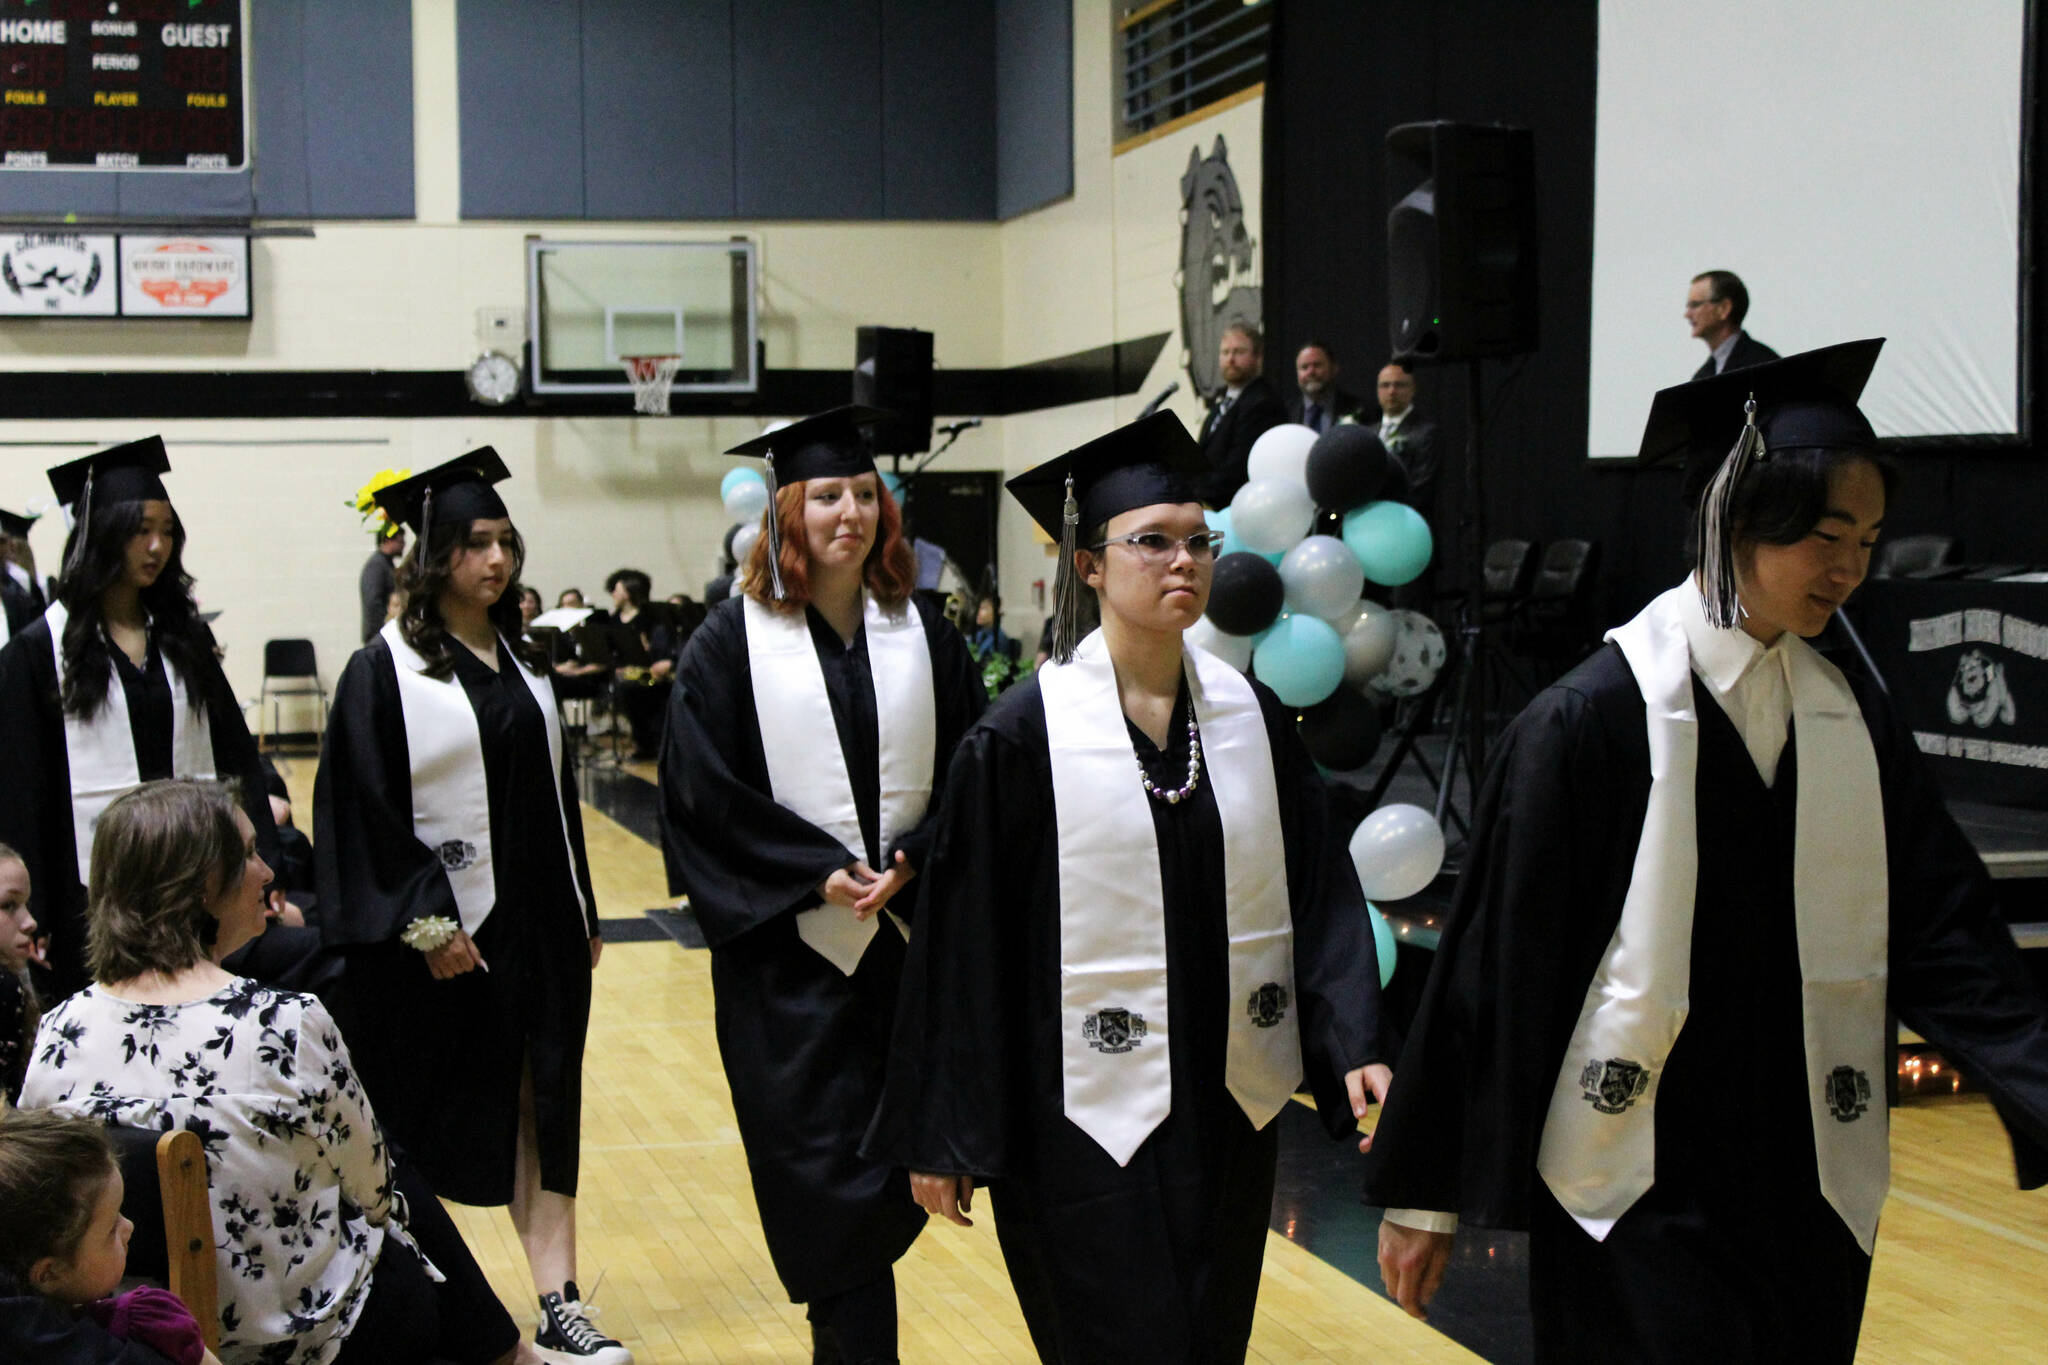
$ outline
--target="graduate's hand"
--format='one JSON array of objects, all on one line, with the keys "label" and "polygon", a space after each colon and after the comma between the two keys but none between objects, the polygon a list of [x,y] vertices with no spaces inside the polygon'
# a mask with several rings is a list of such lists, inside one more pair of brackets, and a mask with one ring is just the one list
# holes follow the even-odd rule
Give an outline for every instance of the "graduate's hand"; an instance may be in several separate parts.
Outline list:
[{"label": "graduate's hand", "polygon": [[918,874],[909,863],[906,854],[900,850],[895,853],[894,861],[887,871],[878,876],[863,896],[854,903],[857,919],[866,920],[884,908],[897,892]]},{"label": "graduate's hand", "polygon": [[601,936],[594,935],[589,938],[591,958],[591,965],[593,972],[597,967],[602,955],[604,941]]},{"label": "graduate's hand", "polygon": [[1426,1307],[1440,1286],[1449,1262],[1454,1234],[1421,1230],[1382,1220],[1379,1237],[1378,1264],[1389,1296],[1412,1317],[1426,1321]]},{"label": "graduate's hand", "polygon": [[424,954],[434,980],[448,980],[479,968],[489,971],[487,965],[466,931],[458,930],[456,936],[441,947]]},{"label": "graduate's hand", "polygon": [[[1369,1103],[1377,1101],[1383,1105],[1392,1080],[1392,1071],[1386,1064],[1374,1063],[1346,1073],[1345,1080],[1349,1100],[1355,1118],[1362,1121],[1367,1115]],[[1372,1142],[1372,1134],[1361,1134],[1359,1148],[1361,1153],[1369,1152]]]},{"label": "graduate's hand", "polygon": [[857,860],[834,872],[815,889],[825,903],[852,909],[877,879],[877,874],[862,860]]},{"label": "graduate's hand", "polygon": [[969,1216],[974,1188],[974,1177],[966,1175],[940,1175],[912,1172],[910,1176],[914,1201],[930,1215],[941,1217],[961,1226],[972,1227],[973,1223]]}]

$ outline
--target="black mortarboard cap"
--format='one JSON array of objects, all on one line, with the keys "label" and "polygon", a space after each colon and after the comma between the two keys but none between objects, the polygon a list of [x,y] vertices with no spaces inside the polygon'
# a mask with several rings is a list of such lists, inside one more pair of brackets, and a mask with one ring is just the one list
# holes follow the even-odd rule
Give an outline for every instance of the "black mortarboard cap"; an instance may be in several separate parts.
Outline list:
[{"label": "black mortarboard cap", "polygon": [[33,525],[39,518],[34,515],[19,514],[0,509],[0,534],[24,538],[28,536]]},{"label": "black mortarboard cap", "polygon": [[1876,436],[1856,406],[1884,343],[1883,337],[1837,344],[1660,390],[1654,398],[1638,454],[1646,464],[1682,457],[1707,457],[1715,467],[1727,456],[1745,426],[1745,404],[1752,395],[1757,401],[1757,423],[1767,449],[1809,447],[1871,447]]},{"label": "black mortarboard cap", "polygon": [[1055,580],[1053,659],[1067,663],[1080,639],[1081,586],[1074,560],[1080,526],[1095,527],[1124,512],[1151,505],[1199,502],[1193,479],[1206,467],[1199,447],[1175,413],[1162,410],[1128,424],[1010,479],[1006,487],[1038,524],[1060,543]]},{"label": "black mortarboard cap", "polygon": [[1754,468],[1778,453],[1797,449],[1874,450],[1877,436],[1857,405],[1885,340],[1879,337],[1829,346],[1665,389],[1656,395],[1639,454],[1647,463],[1679,456],[1688,460],[1682,491],[1693,508],[1695,540],[1699,548],[1698,574],[1708,622],[1724,630],[1736,627],[1741,614],[1735,574],[1732,510],[1737,491]]},{"label": "black mortarboard cap", "polygon": [[394,520],[412,529],[422,540],[430,526],[508,517],[507,507],[492,485],[511,477],[496,449],[485,445],[438,466],[376,490],[371,497]]},{"label": "black mortarboard cap", "polygon": [[851,477],[877,469],[863,427],[892,417],[888,411],[861,405],[846,405],[801,419],[732,447],[725,454],[768,457],[773,465],[774,483],[778,486],[819,478]]},{"label": "black mortarboard cap", "polygon": [[1134,507],[1200,501],[1193,484],[1206,467],[1199,447],[1175,412],[1160,411],[1117,429],[1008,480],[1006,487],[1036,522],[1055,539],[1061,537],[1068,476],[1072,475],[1080,527],[1095,527]]},{"label": "black mortarboard cap", "polygon": [[160,436],[149,436],[48,469],[47,478],[60,503],[85,513],[80,507],[90,483],[94,505],[153,500],[170,501],[160,477],[171,469],[166,449]]}]

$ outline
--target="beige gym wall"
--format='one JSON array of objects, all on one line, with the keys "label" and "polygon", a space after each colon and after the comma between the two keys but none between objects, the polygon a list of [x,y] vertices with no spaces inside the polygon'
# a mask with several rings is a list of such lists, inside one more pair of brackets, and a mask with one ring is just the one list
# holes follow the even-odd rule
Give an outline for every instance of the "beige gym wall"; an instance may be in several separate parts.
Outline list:
[{"label": "beige gym wall", "polygon": [[[1162,331],[1174,333],[1140,394],[992,421],[956,444],[944,467],[1017,470],[1110,428],[1181,373],[1177,296],[1179,183],[1190,149],[1225,134],[1256,238],[1260,112],[1257,100],[1113,158],[1110,0],[1075,0],[1075,196],[1005,224],[477,224],[457,220],[454,0],[415,0],[417,222],[316,224],[313,239],[267,238],[255,244],[253,324],[42,322],[0,326],[0,370],[459,369],[476,355],[475,310],[524,303],[524,237],[713,240],[744,232],[762,246],[761,322],[770,367],[851,368],[856,326],[873,323],[930,329],[941,369],[1017,365]],[[362,480],[384,467],[419,469],[483,442],[498,447],[514,474],[506,497],[529,547],[527,578],[547,596],[572,583],[596,595],[608,570],[628,564],[650,572],[658,593],[702,591],[726,525],[716,488],[729,463],[715,453],[758,429],[751,420],[496,418],[480,411],[475,418],[134,422],[87,419],[0,425],[0,507],[48,501],[41,469],[97,445],[161,430],[172,450],[171,490],[192,537],[188,558],[204,607],[224,611],[217,627],[237,693],[254,696],[266,637],[312,637],[329,686],[356,643],[355,578],[371,546],[345,502]],[[1029,587],[1053,568],[1022,515],[1006,503],[1000,524],[1007,629],[1032,642],[1041,619]],[[54,571],[63,530],[53,516],[31,538],[43,572]],[[1193,427],[1200,412],[1185,388],[1173,403]]]}]

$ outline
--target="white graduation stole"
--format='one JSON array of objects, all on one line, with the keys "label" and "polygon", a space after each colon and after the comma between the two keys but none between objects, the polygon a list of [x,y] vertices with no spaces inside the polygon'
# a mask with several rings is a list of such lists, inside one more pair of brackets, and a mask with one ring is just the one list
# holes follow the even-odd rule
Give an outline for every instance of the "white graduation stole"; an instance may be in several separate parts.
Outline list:
[{"label": "white graduation stole", "polygon": [[[407,744],[413,832],[423,845],[434,852],[448,878],[463,929],[473,936],[496,907],[488,789],[478,721],[458,676],[436,679],[427,675],[427,661],[402,638],[396,621],[388,621],[379,632],[392,654]],[[550,761],[550,783],[560,812],[562,835],[578,906],[587,915],[561,793],[562,731],[550,680],[519,662],[514,663],[543,715]]]},{"label": "white graduation stole", "polygon": [[[805,611],[777,610],[745,595],[743,606],[753,696],[773,800],[841,842],[851,859],[861,858],[878,872],[888,871],[879,863],[898,838],[921,820],[929,803],[937,756],[935,696],[929,646],[920,617],[909,601],[888,608],[863,591],[863,613],[868,661],[876,699],[879,759],[879,848],[867,849],[846,764]],[[797,913],[799,937],[851,977],[879,927],[879,916],[860,921],[849,907],[825,904]],[[890,919],[907,939],[908,931],[892,911]]]},{"label": "white graduation stole", "polygon": [[[91,719],[63,714],[79,883],[89,884],[91,848],[97,820],[115,799],[142,784],[126,697],[115,663],[108,658],[109,683],[103,705]],[[171,694],[173,776],[208,779],[216,777],[208,713],[203,705],[195,712],[190,705],[185,681],[167,658],[162,661]],[[52,603],[43,615],[50,632],[59,698],[64,686],[63,637],[69,614],[62,603]]]},{"label": "white graduation stole", "polygon": [[[1554,1087],[1538,1156],[1538,1169],[1562,1206],[1599,1241],[1655,1181],[1654,1104],[1666,1061],[1689,1010],[1690,953],[1698,867],[1696,792],[1698,737],[1689,650],[1681,617],[1690,581],[1664,594],[1608,638],[1619,644],[1645,698],[1652,780],[1644,826],[1619,924],[1590,987]],[[1801,639],[1785,639],[1798,758],[1793,881],[1809,1103],[1822,1193],[1868,1254],[1889,1180],[1888,1120],[1883,1093],[1889,892],[1876,758],[1856,698],[1839,672]]]},{"label": "white graduation stole", "polygon": [[[1141,784],[1108,650],[1099,630],[1083,640],[1070,663],[1041,668],[1039,676],[1049,741],[1059,858],[1062,1060],[1065,1115],[1123,1166],[1170,1111],[1168,984],[1162,878],[1151,801]],[[1262,1128],[1286,1102],[1303,1074],[1293,975],[1292,928],[1273,758],[1257,696],[1242,674],[1206,651],[1186,646],[1184,656],[1207,780],[1216,796],[1223,833],[1230,992],[1226,1084],[1252,1124]]]}]

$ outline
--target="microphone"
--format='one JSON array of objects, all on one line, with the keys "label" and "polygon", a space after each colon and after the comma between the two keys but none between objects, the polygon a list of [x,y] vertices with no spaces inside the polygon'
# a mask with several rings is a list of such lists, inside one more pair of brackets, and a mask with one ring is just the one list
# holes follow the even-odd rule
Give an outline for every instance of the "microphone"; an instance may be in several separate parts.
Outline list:
[{"label": "microphone", "polygon": [[983,425],[983,419],[977,418],[972,418],[953,423],[937,425],[936,431],[944,435],[953,436],[970,429],[977,428]]},{"label": "microphone", "polygon": [[1152,415],[1170,397],[1180,389],[1180,382],[1175,380],[1144,407],[1140,414],[1140,418]]}]

